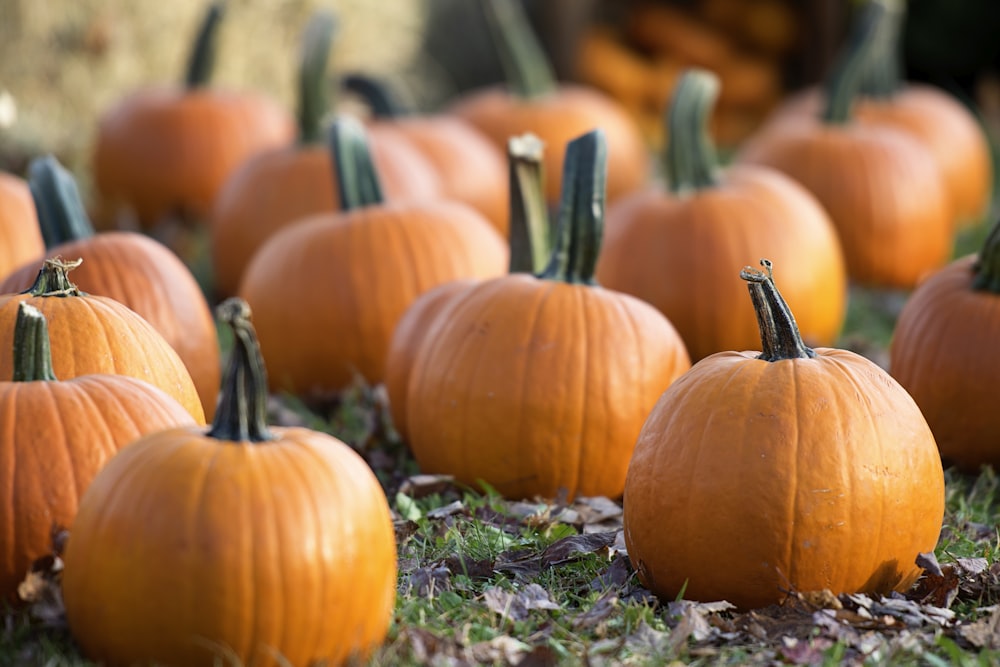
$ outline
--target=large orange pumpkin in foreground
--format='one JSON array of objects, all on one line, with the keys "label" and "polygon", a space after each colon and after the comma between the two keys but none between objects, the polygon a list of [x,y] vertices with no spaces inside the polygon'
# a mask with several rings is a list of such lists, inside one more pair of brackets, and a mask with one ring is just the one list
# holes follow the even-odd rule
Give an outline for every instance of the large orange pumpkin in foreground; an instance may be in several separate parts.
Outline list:
[{"label": "large orange pumpkin in foreground", "polygon": [[192,667],[230,662],[261,667],[276,665],[337,665],[362,658],[385,637],[392,614],[396,583],[396,544],[387,500],[371,469],[350,447],[330,435],[307,429],[266,426],[267,379],[245,303],[234,299],[220,305],[220,318],[234,328],[234,346],[216,418],[210,430],[192,427],[165,430],[133,442],[110,461],[84,495],[66,550],[62,584],[68,625],[86,657],[112,665],[153,664]]},{"label": "large orange pumpkin in foreground", "polygon": [[0,605],[15,602],[17,589],[33,561],[53,552],[52,531],[71,527],[80,498],[96,474],[119,448],[148,433],[176,426],[195,425],[191,416],[175,399],[149,384],[123,375],[92,374],[61,381],[53,374],[50,343],[45,319],[34,306],[21,301],[14,326],[13,347],[3,347],[2,354],[13,359],[14,373],[12,381],[0,381],[0,483],[6,491],[0,503]]},{"label": "large orange pumpkin in foreground", "polygon": [[665,601],[680,595],[699,601],[728,600],[744,610],[782,601],[788,591],[830,590],[835,593],[906,591],[922,571],[914,559],[936,547],[944,512],[944,475],[933,435],[913,399],[888,374],[866,358],[845,350],[805,347],[789,309],[775,287],[768,261],[767,272],[744,269],[761,329],[762,351],[722,352],[702,360],[666,390],[642,427],[629,468],[624,491],[624,532],[629,556],[643,584]]}]

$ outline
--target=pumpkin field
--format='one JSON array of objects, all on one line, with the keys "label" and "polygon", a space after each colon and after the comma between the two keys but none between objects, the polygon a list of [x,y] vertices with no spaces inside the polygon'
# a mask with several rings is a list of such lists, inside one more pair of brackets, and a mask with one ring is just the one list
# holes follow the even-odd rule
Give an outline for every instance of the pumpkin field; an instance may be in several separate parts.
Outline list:
[{"label": "pumpkin field", "polygon": [[[275,9],[235,41],[221,41],[233,16],[263,9],[219,1],[199,5],[175,84],[143,78],[41,140],[37,86],[0,84],[0,665],[328,666],[991,665],[1000,663],[1000,422],[991,388],[1000,374],[1000,170],[1000,54],[968,71],[943,57],[928,71],[923,30],[971,18],[930,0],[635,0],[628,3],[430,0],[395,16],[427,40],[407,42],[408,68],[390,59],[344,68],[340,47],[373,6],[342,2]],[[219,81],[217,63],[254,53],[254,30],[270,23],[277,38],[297,25],[289,96]],[[84,1],[51,42],[100,69],[136,36],[123,15]],[[54,15],[14,0],[7,43],[21,44]],[[481,70],[472,44],[491,53],[495,81]],[[37,79],[70,80],[40,58]],[[980,52],[969,31],[967,60]]]}]

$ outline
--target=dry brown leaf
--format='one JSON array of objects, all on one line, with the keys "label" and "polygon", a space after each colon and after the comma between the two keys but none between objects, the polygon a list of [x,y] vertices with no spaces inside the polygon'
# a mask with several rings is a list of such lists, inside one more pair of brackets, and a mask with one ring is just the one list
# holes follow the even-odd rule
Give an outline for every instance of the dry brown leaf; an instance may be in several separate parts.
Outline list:
[{"label": "dry brown leaf", "polygon": [[508,591],[495,587],[486,589],[483,594],[483,600],[489,609],[503,618],[515,621],[525,620],[532,610],[555,610],[560,609],[559,605],[552,601],[547,591],[538,584],[532,583],[515,592]]}]

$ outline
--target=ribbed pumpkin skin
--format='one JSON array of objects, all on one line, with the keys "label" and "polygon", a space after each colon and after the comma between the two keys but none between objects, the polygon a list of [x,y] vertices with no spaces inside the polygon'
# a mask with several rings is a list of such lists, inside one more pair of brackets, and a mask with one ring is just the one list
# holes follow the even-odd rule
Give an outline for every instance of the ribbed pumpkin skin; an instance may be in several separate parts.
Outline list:
[{"label": "ribbed pumpkin skin", "polygon": [[[122,374],[146,381],[158,387],[181,403],[199,424],[205,424],[204,411],[195,385],[182,360],[166,341],[147,321],[124,305],[111,298],[93,295],[64,297],[23,294],[0,295],[0,350],[12,349],[14,327],[19,303],[25,300],[42,312],[48,322],[51,340],[52,365],[56,377],[65,380],[82,375],[98,373]],[[13,356],[0,354],[0,381],[10,380],[13,375]]]},{"label": "ribbed pumpkin skin", "polygon": [[[385,497],[374,475],[361,458],[338,440],[306,429],[271,429],[278,439],[261,443],[235,443],[212,440],[196,429],[173,429],[144,438],[122,451],[99,474],[84,497],[66,550],[63,589],[68,623],[83,652],[112,665],[159,664],[189,667],[214,665],[231,650],[244,665],[278,665],[341,664],[355,651],[362,655],[383,639],[392,614],[396,582],[394,533]],[[206,645],[199,637],[216,637],[218,645]]]},{"label": "ribbed pumpkin skin", "polygon": [[523,274],[513,274],[478,284],[458,296],[448,310],[448,326],[437,327],[421,351],[412,371],[407,396],[407,423],[412,451],[424,472],[453,474],[462,483],[473,485],[482,479],[508,498],[555,497],[562,487],[570,494],[618,496],[622,493],[628,461],[644,419],[664,389],[691,365],[678,333],[657,310],[633,297],[601,288],[539,279]]},{"label": "ribbed pumpkin skin", "polygon": [[785,590],[884,593],[906,590],[922,571],[915,563],[916,554],[935,549],[944,512],[944,477],[932,434],[910,396],[873,363],[851,352],[819,347],[816,358],[769,362],[756,359],[757,352],[723,352],[701,361],[664,393],[641,431],[628,472],[624,496],[624,531],[629,554],[642,582],[662,599],[673,599],[682,589],[687,599],[706,601],[725,599],[746,610],[782,601]]},{"label": "ribbed pumpkin skin", "polygon": [[648,149],[639,130],[622,106],[602,93],[582,86],[561,84],[556,92],[543,97],[524,99],[513,96],[504,87],[493,87],[467,93],[449,107],[449,111],[476,127],[491,139],[498,148],[505,151],[508,138],[530,132],[538,136],[545,144],[543,167],[546,178],[546,198],[551,204],[558,201],[562,187],[562,167],[567,143],[578,136],[600,127],[608,137],[607,197],[609,201],[642,187],[649,177],[651,162]]},{"label": "ribbed pumpkin skin", "polygon": [[846,310],[847,295],[846,268],[834,226],[816,199],[797,183],[776,171],[750,165],[737,165],[721,172],[719,185],[678,197],[659,187],[625,197],[609,207],[602,251],[597,264],[597,281],[611,289],[629,293],[655,306],[668,317],[681,335],[694,361],[719,351],[752,349],[760,345],[760,335],[744,283],[731,270],[767,257],[782,268],[782,274],[788,277],[783,291],[808,345],[831,345],[840,332]]},{"label": "ribbed pumpkin skin", "polygon": [[890,372],[912,396],[923,412],[934,434],[943,460],[975,473],[983,463],[1000,467],[1000,415],[995,407],[991,387],[1000,373],[1000,360],[994,352],[997,337],[1000,333],[1000,298],[996,293],[972,289],[974,256],[967,256],[956,261],[930,276],[910,295],[898,318],[890,348]]},{"label": "ribbed pumpkin skin", "polygon": [[[211,245],[216,291],[221,297],[237,293],[242,275],[254,254],[270,236],[284,227],[306,216],[339,209],[339,199],[335,190],[335,176],[327,147],[319,145],[288,147],[260,154],[240,166],[225,184],[211,213]],[[393,141],[396,136],[375,130],[370,133],[371,150],[386,196],[389,200],[436,197],[440,191],[440,183],[428,161],[413,147],[405,142]]]},{"label": "ribbed pumpkin skin", "polygon": [[23,263],[41,255],[45,250],[31,194],[25,181],[11,174],[0,172],[0,280]]},{"label": "ribbed pumpkin skin", "polygon": [[171,397],[152,385],[124,376],[95,374],[64,381],[0,382],[0,483],[5,490],[6,500],[0,504],[0,600],[15,601],[17,588],[34,560],[52,552],[52,527],[71,528],[81,496],[99,470],[120,448],[150,432],[194,423],[191,415]]},{"label": "ribbed pumpkin skin", "polygon": [[149,226],[165,215],[178,212],[205,220],[218,192],[235,167],[258,151],[288,144],[294,138],[294,126],[288,114],[275,102],[260,96],[207,89],[190,90],[164,87],[136,91],[111,108],[100,120],[93,158],[94,182],[101,199],[101,221],[110,225],[120,207],[129,206],[144,225]]},{"label": "ribbed pumpkin skin", "polygon": [[[220,385],[221,365],[215,322],[204,295],[191,272],[175,254],[164,245],[143,234],[128,232],[104,232],[87,239],[59,244],[48,251],[45,257],[81,258],[84,262],[72,272],[73,280],[86,287],[86,292],[115,299],[140,315],[158,331],[182,359],[196,386],[206,418],[210,420],[214,413]],[[37,274],[37,262],[23,266],[0,283],[0,294],[28,290]]]},{"label": "ribbed pumpkin skin", "polygon": [[406,402],[410,376],[423,342],[434,339],[434,326],[439,316],[444,317],[455,297],[476,283],[472,280],[454,280],[442,284],[418,296],[406,310],[393,330],[387,355],[384,383],[389,400],[389,405],[394,427],[404,441],[408,441],[408,430],[406,424]]},{"label": "ribbed pumpkin skin", "polygon": [[858,124],[821,126],[813,118],[793,118],[750,143],[738,157],[739,162],[766,165],[784,172],[802,184],[819,200],[836,226],[851,278],[865,286],[911,289],[923,275],[947,262],[951,252],[953,226],[950,205],[939,170],[929,151],[913,138],[900,130]]},{"label": "ribbed pumpkin skin", "polygon": [[[298,395],[320,395],[334,393],[346,388],[358,374],[370,383],[382,382],[390,338],[400,317],[417,296],[441,283],[460,278],[487,278],[505,273],[509,254],[504,240],[477,211],[461,204],[439,201],[420,203],[412,202],[363,207],[339,214],[323,214],[307,218],[275,234],[254,257],[245,274],[238,294],[250,304],[273,390],[287,390]],[[310,295],[310,307],[304,307],[293,295]]]}]

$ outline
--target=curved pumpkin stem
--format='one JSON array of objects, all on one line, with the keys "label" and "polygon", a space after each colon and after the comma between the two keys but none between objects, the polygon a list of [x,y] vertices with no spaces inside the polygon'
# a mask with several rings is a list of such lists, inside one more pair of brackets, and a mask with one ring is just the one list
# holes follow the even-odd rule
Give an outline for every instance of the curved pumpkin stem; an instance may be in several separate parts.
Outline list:
[{"label": "curved pumpkin stem", "polygon": [[369,148],[366,132],[360,121],[348,116],[340,116],[331,126],[329,137],[331,154],[336,174],[336,185],[339,196],[341,210],[345,211],[366,206],[383,203],[384,199],[377,172],[375,168]]},{"label": "curved pumpkin stem", "polygon": [[45,381],[53,381],[57,379],[53,371],[49,335],[46,320],[40,310],[25,301],[21,301],[18,306],[18,313],[16,318],[13,345],[13,381],[18,382]]},{"label": "curved pumpkin stem", "polygon": [[364,74],[352,73],[343,76],[340,81],[342,89],[359,97],[366,103],[375,118],[384,119],[400,118],[407,115],[408,111],[399,101],[386,82]]},{"label": "curved pumpkin stem", "polygon": [[188,62],[185,78],[185,89],[190,90],[207,86],[210,82],[214,68],[218,37],[218,31],[224,12],[224,2],[216,1],[210,5],[199,28]]},{"label": "curved pumpkin stem", "polygon": [[536,135],[526,134],[511,138],[508,142],[508,154],[510,193],[510,208],[509,231],[510,255],[509,272],[539,273],[545,269],[551,252],[551,227],[544,191],[542,159],[544,150],[544,143]]},{"label": "curved pumpkin stem", "polygon": [[249,305],[242,299],[234,297],[223,301],[216,309],[218,318],[229,326],[233,333],[233,345],[222,386],[218,407],[211,427],[207,433],[210,437],[229,442],[262,442],[275,439],[267,425],[267,408],[268,386],[266,371],[255,330],[250,320],[251,314]]},{"label": "curved pumpkin stem", "polygon": [[45,260],[32,286],[21,294],[28,294],[32,296],[55,297],[86,296],[85,292],[81,291],[69,278],[67,274],[82,263],[82,258],[70,261],[65,261],[57,257]]},{"label": "curved pumpkin stem", "polygon": [[548,265],[538,277],[562,282],[595,285],[594,275],[601,242],[605,204],[607,148],[603,130],[594,130],[569,142],[565,157],[559,213],[555,243]]},{"label": "curved pumpkin stem", "polygon": [[545,96],[557,88],[557,82],[551,64],[529,22],[519,0],[480,0],[503,71],[508,88],[515,96],[526,99]]},{"label": "curved pumpkin stem", "polygon": [[709,134],[708,123],[719,92],[720,83],[718,77],[709,71],[698,69],[689,69],[684,72],[677,85],[665,120],[668,132],[668,139],[664,157],[665,169],[668,176],[670,191],[677,195],[692,191],[713,187],[718,184],[718,160],[715,146]]},{"label": "curved pumpkin stem", "polygon": [[86,212],[76,181],[70,172],[63,167],[54,156],[48,155],[34,159],[29,165],[28,183],[35,205],[41,231],[46,248],[51,248],[61,243],[93,237],[96,232]]},{"label": "curved pumpkin stem", "polygon": [[834,69],[826,84],[826,106],[822,114],[823,121],[829,124],[845,124],[851,120],[851,109],[872,53],[875,49],[880,29],[880,25],[886,13],[886,9],[883,0],[870,0],[861,11],[863,12],[852,28],[848,43],[842,52]]},{"label": "curved pumpkin stem", "polygon": [[298,119],[299,141],[302,145],[319,142],[322,137],[321,122],[330,105],[329,85],[327,79],[329,58],[335,25],[333,13],[321,10],[315,13],[307,24],[303,35],[300,65],[298,71]]},{"label": "curved pumpkin stem", "polygon": [[757,358],[770,362],[788,359],[816,357],[815,352],[804,343],[793,315],[774,283],[772,265],[769,260],[764,259],[760,261],[763,271],[748,266],[741,270],[740,277],[747,282],[757,318],[762,342],[762,353]]},{"label": "curved pumpkin stem", "polygon": [[1000,220],[991,229],[986,238],[976,260],[973,265],[973,289],[1000,294]]},{"label": "curved pumpkin stem", "polygon": [[870,56],[869,61],[860,82],[859,91],[861,95],[884,100],[891,99],[904,86],[903,70],[901,62],[902,55],[900,47],[900,42],[905,14],[905,4],[900,0],[881,0],[885,6],[885,15],[880,24],[877,44]]}]

